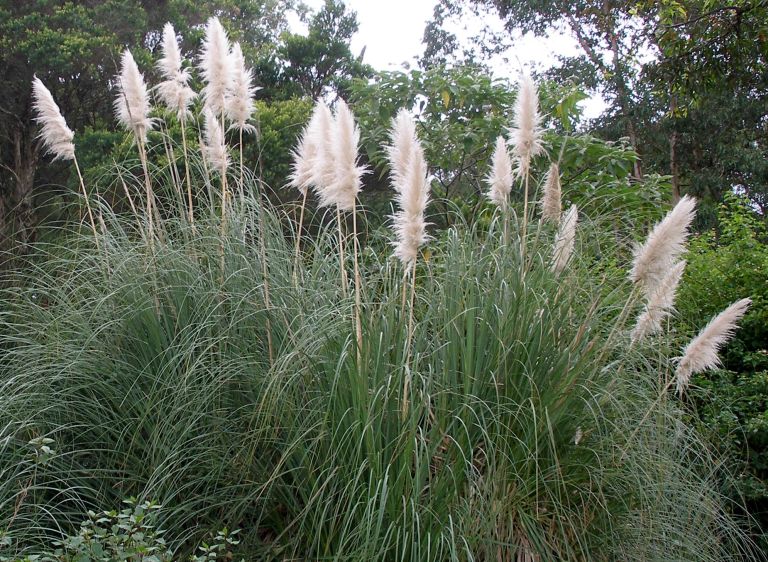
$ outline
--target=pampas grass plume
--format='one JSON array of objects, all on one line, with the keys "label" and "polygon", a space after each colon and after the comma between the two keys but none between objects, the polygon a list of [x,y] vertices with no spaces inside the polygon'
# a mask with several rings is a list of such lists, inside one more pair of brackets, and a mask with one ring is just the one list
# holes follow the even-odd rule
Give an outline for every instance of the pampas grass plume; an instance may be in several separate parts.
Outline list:
[{"label": "pampas grass plume", "polygon": [[390,172],[394,189],[399,193],[403,186],[406,180],[406,176],[409,170],[409,162],[415,151],[418,143],[415,123],[406,109],[401,109],[393,120],[393,127],[390,136],[391,144],[385,148],[390,168]]},{"label": "pampas grass plume", "polygon": [[576,205],[572,205],[562,220],[555,240],[554,246],[552,266],[552,271],[558,274],[564,270],[570,259],[574,249],[575,241],[576,228],[578,220],[578,213]]},{"label": "pampas grass plume", "polygon": [[421,145],[416,135],[415,126],[410,115],[403,109],[393,121],[392,144],[387,150],[391,168],[393,185],[400,210],[392,217],[394,229],[397,237],[394,254],[408,269],[415,264],[419,249],[429,238],[426,232],[425,210],[429,200],[428,170]]},{"label": "pampas grass plume", "polygon": [[680,261],[669,270],[647,302],[645,310],[641,313],[631,334],[632,341],[638,341],[649,335],[656,333],[661,330],[663,320],[669,316],[674,307],[676,292],[686,265],[686,261]]},{"label": "pampas grass plume", "polygon": [[310,186],[319,186],[328,169],[328,179],[332,181],[331,174],[333,170],[332,164],[327,166],[323,159],[330,156],[331,151],[327,150],[331,136],[332,116],[328,106],[322,101],[318,101],[315,105],[311,118],[301,134],[297,147],[293,152],[293,160],[292,171],[289,177],[289,185],[298,189],[304,195]]},{"label": "pampas grass plume", "polygon": [[559,167],[557,163],[552,163],[546,177],[541,204],[542,218],[556,223],[560,220],[562,212],[562,192],[561,188]]},{"label": "pampas grass plume", "polygon": [[253,100],[256,89],[252,84],[252,70],[246,67],[244,57],[239,43],[235,43],[229,53],[231,76],[230,87],[225,96],[225,112],[227,117],[238,130],[245,131],[252,131],[256,129],[252,126],[247,124],[255,109]]},{"label": "pampas grass plume", "polygon": [[522,74],[515,106],[514,125],[510,130],[514,154],[517,165],[517,172],[522,176],[526,176],[530,169],[530,159],[543,151],[540,124],[541,118],[539,111],[537,89],[529,74]]},{"label": "pampas grass plume", "polygon": [[40,137],[48,152],[54,156],[54,160],[71,160],[75,158],[75,148],[73,143],[74,133],[68,126],[50,92],[38,77],[34,77],[32,82],[33,104],[34,109],[37,114],[35,121],[41,125]]},{"label": "pampas grass plume", "polygon": [[498,136],[492,158],[491,169],[486,181],[488,182],[489,188],[487,196],[492,202],[501,208],[506,208],[514,179],[511,159],[506,142],[502,136]]},{"label": "pampas grass plume", "polygon": [[153,122],[149,117],[150,107],[148,92],[144,79],[130,51],[126,49],[122,54],[121,63],[121,71],[117,78],[118,88],[118,94],[114,103],[118,121],[134,133],[137,140],[141,143],[146,143],[146,134],[152,128]]},{"label": "pampas grass plume", "polygon": [[227,35],[218,18],[212,17],[207,21],[199,66],[201,74],[206,84],[202,91],[204,104],[217,118],[225,112],[226,106],[225,102],[227,91],[231,89],[231,82],[233,77],[232,60]]},{"label": "pampas grass plume", "polygon": [[643,287],[649,297],[654,293],[671,267],[677,262],[679,257],[685,250],[685,246],[688,236],[688,229],[695,215],[696,200],[686,194],[667,215],[664,219],[655,226],[642,246],[637,247],[634,253],[633,266],[630,273],[630,279]]},{"label": "pampas grass plume", "polygon": [[208,107],[204,111],[204,144],[203,148],[205,156],[210,163],[212,167],[224,175],[229,164],[229,160],[223,131],[218,119]]},{"label": "pampas grass plume", "polygon": [[[362,187],[362,176],[366,171],[365,167],[357,166],[358,147],[360,132],[355,122],[353,114],[345,102],[340,100],[337,107],[332,129],[331,152],[333,165],[329,165],[328,153],[323,153],[323,170],[322,174],[325,185],[320,185],[318,191],[320,206],[335,206],[342,211],[350,211],[354,210],[357,195]],[[332,183],[325,183],[331,176],[332,169]]]},{"label": "pampas grass plume", "polygon": [[182,122],[189,114],[189,107],[197,94],[187,85],[190,77],[188,70],[182,68],[182,56],[177,41],[175,31],[171,23],[165,23],[161,45],[163,56],[157,61],[157,66],[165,80],[156,87],[159,97],[168,108],[176,112],[178,119]]},{"label": "pampas grass plume", "polygon": [[692,375],[720,365],[720,359],[718,355],[719,348],[727,342],[733,335],[738,326],[738,322],[746,313],[751,303],[750,299],[746,298],[735,302],[715,317],[686,347],[676,369],[676,381],[677,391],[681,395],[688,386]]}]

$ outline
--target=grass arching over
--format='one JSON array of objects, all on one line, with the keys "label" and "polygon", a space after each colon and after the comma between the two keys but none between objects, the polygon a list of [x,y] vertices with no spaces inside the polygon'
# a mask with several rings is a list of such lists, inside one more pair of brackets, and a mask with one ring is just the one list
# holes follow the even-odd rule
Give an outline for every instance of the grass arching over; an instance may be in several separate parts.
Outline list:
[{"label": "grass arching over", "polygon": [[[499,218],[487,230],[459,223],[433,244],[431,260],[417,264],[413,338],[407,350],[408,317],[402,305],[402,269],[373,243],[362,261],[362,349],[356,353],[352,290],[341,291],[335,224],[308,240],[295,272],[294,242],[284,234],[277,210],[247,199],[231,210],[224,233],[215,212],[199,214],[193,227],[181,219],[165,222],[163,235],[150,244],[135,235],[132,222],[104,212],[108,227],[96,250],[92,237],[74,238],[63,248],[53,248],[1,298],[5,304],[0,320],[0,522],[0,535],[10,556],[34,553],[77,527],[87,511],[113,508],[129,495],[160,502],[161,525],[179,556],[216,528],[240,528],[242,556],[249,560],[723,560],[755,557],[714,486],[717,461],[684,421],[675,399],[656,400],[669,363],[652,345],[628,348],[629,322],[617,325],[631,288],[615,275],[596,276],[594,259],[579,253],[560,277],[550,271],[553,231],[530,223],[524,263],[513,222],[511,242],[505,246]],[[269,272],[269,309],[265,304],[263,271]],[[52,439],[51,452],[40,452],[42,438]],[[275,349],[269,360],[267,326]],[[579,237],[599,237],[586,226]]]}]

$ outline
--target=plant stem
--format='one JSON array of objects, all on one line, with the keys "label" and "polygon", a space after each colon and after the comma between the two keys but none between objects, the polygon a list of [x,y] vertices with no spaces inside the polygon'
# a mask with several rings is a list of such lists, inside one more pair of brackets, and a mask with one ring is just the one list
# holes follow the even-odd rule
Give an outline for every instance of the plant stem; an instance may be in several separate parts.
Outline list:
[{"label": "plant stem", "polygon": [[244,166],[243,143],[243,130],[244,129],[240,128],[239,133],[239,142],[240,164],[239,194],[241,201],[243,200],[244,196]]},{"label": "plant stem", "polygon": [[340,273],[342,288],[342,294],[345,299],[347,295],[347,277],[345,268],[344,247],[344,241],[342,229],[342,224],[341,211],[337,205],[337,221],[338,229],[339,251],[340,269]]},{"label": "plant stem", "polygon": [[188,211],[190,224],[194,227],[194,219],[193,204],[191,180],[188,158],[186,135],[185,128],[186,130],[186,119],[181,119],[181,128],[183,151],[185,167],[185,174],[187,186],[188,207]]},{"label": "plant stem", "polygon": [[308,189],[305,189],[303,195],[300,211],[298,226],[296,234],[295,254],[294,269],[293,273],[294,281],[294,285],[298,288],[298,272],[300,260],[300,244],[303,225],[304,214],[308,193]]},{"label": "plant stem", "polygon": [[147,157],[144,142],[137,138],[137,144],[145,180],[146,199],[146,212],[148,224],[148,237],[151,247],[154,248],[154,224],[153,220],[154,204],[154,197],[148,169]]},{"label": "plant stem", "polygon": [[263,190],[260,186],[259,191],[260,196],[259,205],[259,226],[260,230],[259,234],[260,244],[260,258],[262,266],[262,272],[264,287],[264,293],[265,307],[267,311],[267,316],[265,325],[267,332],[268,353],[271,368],[274,364],[274,354],[271,330],[271,322],[269,316],[271,310],[270,295],[269,272],[266,259],[265,230],[265,223],[263,215],[264,210],[264,206],[266,199],[263,194]]},{"label": "plant stem", "polygon": [[524,200],[523,219],[521,233],[521,252],[522,262],[524,265],[526,254],[526,239],[527,233],[528,211],[528,201],[529,179],[529,174],[527,171],[524,180]]},{"label": "plant stem", "polygon": [[360,368],[363,341],[361,315],[361,279],[358,260],[359,246],[357,231],[356,212],[354,205],[352,211],[353,233],[353,256],[355,284],[355,322],[357,345],[357,356],[358,368]]},{"label": "plant stem", "polygon": [[74,157],[73,160],[85,201],[90,223],[91,224],[95,242],[97,250],[99,249],[99,245],[97,232],[93,215],[88,196],[85,186],[83,177],[76,157]]},{"label": "plant stem", "polygon": [[[401,407],[401,418],[404,422],[409,410],[409,400],[411,381],[411,350],[414,328],[414,313],[415,293],[416,271],[416,264],[415,261],[411,264],[411,273],[410,294],[408,318],[406,342],[404,352],[404,370],[405,374],[403,383],[403,387]],[[408,273],[407,269],[404,276],[404,281],[407,280]]]}]

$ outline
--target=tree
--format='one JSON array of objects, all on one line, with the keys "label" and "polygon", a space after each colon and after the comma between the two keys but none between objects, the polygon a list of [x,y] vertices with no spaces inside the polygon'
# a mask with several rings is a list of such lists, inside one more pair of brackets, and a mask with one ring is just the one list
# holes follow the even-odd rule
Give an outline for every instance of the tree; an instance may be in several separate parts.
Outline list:
[{"label": "tree", "polygon": [[184,46],[195,45],[201,35],[200,25],[208,17],[215,14],[227,19],[234,36],[252,45],[276,43],[278,34],[287,28],[286,11],[294,4],[293,0],[169,0],[162,2],[148,2],[137,0],[92,0],[76,3],[63,0],[42,0],[35,2],[0,1],[0,166],[6,173],[0,179],[0,252],[6,253],[17,241],[22,246],[34,240],[38,219],[35,206],[35,185],[54,185],[64,183],[60,176],[64,167],[52,167],[35,181],[42,152],[31,113],[30,86],[33,74],[37,74],[52,92],[72,128],[81,131],[86,127],[112,128],[112,94],[110,90],[111,77],[116,74],[119,54],[126,46],[130,47],[148,77],[152,77],[152,51],[157,48],[163,23],[170,21],[180,30],[191,30]]},{"label": "tree", "polygon": [[356,13],[347,11],[344,3],[339,0],[326,0],[323,6],[309,21],[308,34],[284,33],[277,54],[283,66],[280,78],[281,97],[292,95],[303,95],[313,99],[319,99],[329,88],[338,91],[346,88],[351,79],[368,76],[373,72],[369,67],[353,56],[350,47],[350,40],[359,29]]},{"label": "tree", "polygon": [[[644,0],[587,0],[546,2],[499,0],[440,0],[434,22],[427,30],[427,55],[441,52],[436,43],[450,44],[441,35],[441,20],[480,7],[498,12],[509,32],[521,31],[544,35],[557,26],[569,29],[581,47],[581,56],[562,60],[562,67],[548,71],[547,76],[562,81],[574,81],[604,91],[610,109],[595,125],[601,134],[613,139],[626,135],[640,154],[644,168],[671,175],[673,200],[685,191],[712,201],[712,209],[725,191],[734,188],[741,189],[760,207],[766,201],[766,102],[768,83],[762,70],[768,57],[768,3],[761,0],[666,0],[659,2]],[[643,171],[638,161],[633,175],[640,177]]]}]

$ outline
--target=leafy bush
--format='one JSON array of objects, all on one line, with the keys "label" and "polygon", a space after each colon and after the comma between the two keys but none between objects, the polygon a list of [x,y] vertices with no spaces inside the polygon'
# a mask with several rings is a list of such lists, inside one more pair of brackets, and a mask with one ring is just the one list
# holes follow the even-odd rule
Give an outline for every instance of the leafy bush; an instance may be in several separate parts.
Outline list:
[{"label": "leafy bush", "polygon": [[[724,354],[724,369],[700,376],[696,381],[703,391],[696,395],[697,413],[705,427],[716,435],[722,447],[736,454],[739,459],[734,478],[726,481],[727,490],[737,500],[744,498],[750,511],[759,519],[763,534],[768,532],[768,261],[768,233],[764,218],[756,214],[746,199],[732,194],[726,196],[719,214],[719,230],[707,232],[697,237],[691,244],[687,277],[680,294],[680,313],[683,318],[698,323],[714,314],[721,305],[749,294],[753,301],[752,309],[743,320],[741,329]],[[768,539],[762,542],[768,547]]]}]

